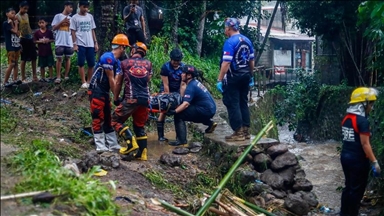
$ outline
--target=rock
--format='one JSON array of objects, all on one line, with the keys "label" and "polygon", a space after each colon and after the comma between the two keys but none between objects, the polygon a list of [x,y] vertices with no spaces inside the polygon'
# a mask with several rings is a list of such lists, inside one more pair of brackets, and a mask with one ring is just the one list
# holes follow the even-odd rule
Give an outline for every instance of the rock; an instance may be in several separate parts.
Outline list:
[{"label": "rock", "polygon": [[253,148],[250,152],[250,154],[254,157],[258,154],[265,152],[264,151],[264,150],[258,147],[253,147]]},{"label": "rock", "polygon": [[160,156],[160,162],[167,165],[172,167],[176,166],[180,166],[182,161],[181,157],[176,156],[168,154],[169,153],[165,153]]},{"label": "rock", "polygon": [[189,149],[198,148],[196,147],[201,147],[202,149],[203,145],[201,142],[193,142],[189,144],[188,147]]},{"label": "rock", "polygon": [[289,167],[277,173],[282,177],[282,178],[284,181],[284,185],[287,186],[291,186],[293,184],[295,175],[295,169],[293,167]]},{"label": "rock", "polygon": [[196,153],[201,152],[199,151],[203,148],[201,147],[193,147],[195,148],[190,148],[189,151],[191,153]]},{"label": "rock", "polygon": [[317,207],[319,203],[316,196],[313,192],[309,192],[299,191],[298,193],[299,193],[302,195],[302,199],[307,202],[310,207]]},{"label": "rock", "polygon": [[268,169],[269,165],[270,165],[272,160],[271,160],[270,156],[263,153],[259,153],[261,154],[257,154],[253,159],[254,163],[255,163],[255,167],[257,171],[262,172]]},{"label": "rock", "polygon": [[298,215],[307,215],[310,209],[308,204],[302,198],[300,193],[296,193],[294,194],[289,194],[285,200],[285,207],[290,211]]},{"label": "rock", "polygon": [[272,146],[275,145],[279,144],[279,141],[275,139],[269,138],[261,138],[257,143],[256,145],[264,149],[267,149]]},{"label": "rock", "polygon": [[284,189],[284,180],[279,174],[275,173],[270,169],[269,169],[262,173],[260,177],[261,181],[275,189]]},{"label": "rock", "polygon": [[240,184],[245,185],[251,182],[253,182],[257,179],[259,178],[259,173],[254,170],[252,170],[245,168],[238,168],[240,169],[236,170],[236,174],[235,174],[237,178],[238,179]]},{"label": "rock", "polygon": [[174,154],[183,155],[188,154],[190,150],[188,148],[182,147],[177,147],[171,152]]},{"label": "rock", "polygon": [[264,199],[267,203],[268,202],[276,198],[274,195],[267,193],[262,193],[261,195]]},{"label": "rock", "polygon": [[288,146],[285,144],[280,144],[272,146],[271,147],[267,149],[267,153],[273,158],[275,158],[280,155],[283,154],[288,151]]},{"label": "rock", "polygon": [[274,170],[279,170],[286,167],[291,166],[293,166],[297,164],[298,163],[295,155],[289,151],[285,153],[276,157],[272,162],[271,167]]},{"label": "rock", "polygon": [[292,188],[294,189],[292,190],[299,191],[310,191],[314,188],[313,187],[312,183],[308,180],[304,178],[297,178],[296,177],[295,182]]},{"label": "rock", "polygon": [[105,152],[101,154],[100,155],[100,163],[105,166],[114,168],[118,168],[120,165],[120,157],[117,153],[109,152]]},{"label": "rock", "polygon": [[271,194],[275,196],[276,198],[281,199],[285,198],[287,195],[287,193],[283,191],[279,190],[274,190]]},{"label": "rock", "polygon": [[273,192],[273,189],[269,185],[262,183],[251,183],[249,187],[245,192],[248,196],[256,196],[264,192],[269,193]]},{"label": "rock", "polygon": [[300,168],[301,169],[297,169],[295,174],[295,178],[305,178],[306,176],[305,171],[304,170]]},{"label": "rock", "polygon": [[98,165],[100,162],[100,155],[94,150],[93,150],[89,152],[83,157],[83,161],[85,164],[85,166],[87,170],[93,167],[94,166]]}]

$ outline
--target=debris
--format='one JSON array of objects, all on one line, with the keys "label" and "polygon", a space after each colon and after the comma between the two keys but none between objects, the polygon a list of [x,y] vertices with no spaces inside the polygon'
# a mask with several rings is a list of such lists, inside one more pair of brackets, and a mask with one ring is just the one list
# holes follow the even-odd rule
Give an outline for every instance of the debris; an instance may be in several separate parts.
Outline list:
[{"label": "debris", "polygon": [[42,92],[37,92],[32,95],[34,96],[38,96],[42,95]]},{"label": "debris", "polygon": [[57,196],[52,194],[48,192],[44,192],[36,195],[32,198],[32,202],[35,204],[36,203],[51,203]]},{"label": "debris", "polygon": [[63,92],[63,97],[68,97],[68,94],[64,93]]},{"label": "debris", "polygon": [[78,167],[76,163],[69,163],[65,165],[64,168],[69,170],[73,172],[74,175],[78,177],[80,176],[80,172]]},{"label": "debris", "polygon": [[11,104],[12,102],[8,100],[1,98],[0,100],[0,104]]},{"label": "debris", "polygon": [[88,128],[84,128],[80,129],[81,132],[90,137],[93,137],[92,130],[93,129],[86,127]]},{"label": "debris", "polygon": [[128,197],[124,196],[117,196],[115,199],[115,201],[121,201],[119,200],[124,201],[134,204],[136,203]]},{"label": "debris", "polygon": [[94,175],[95,176],[100,176],[98,177],[105,176],[106,176],[108,172],[106,170],[100,169],[100,171],[99,172],[95,172]]},{"label": "debris", "polygon": [[75,92],[69,97],[73,97],[77,95],[77,92]]},{"label": "debris", "polygon": [[35,192],[29,192],[25,193],[17,194],[2,196],[1,197],[0,199],[3,200],[15,199],[20,198],[28,197],[37,195],[48,191],[37,191]]}]

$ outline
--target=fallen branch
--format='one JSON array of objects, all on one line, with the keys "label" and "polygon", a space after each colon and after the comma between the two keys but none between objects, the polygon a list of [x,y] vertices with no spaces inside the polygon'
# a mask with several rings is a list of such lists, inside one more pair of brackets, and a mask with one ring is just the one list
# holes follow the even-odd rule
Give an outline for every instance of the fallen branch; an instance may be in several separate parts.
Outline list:
[{"label": "fallen branch", "polygon": [[25,193],[17,194],[2,196],[1,195],[1,200],[17,199],[20,198],[29,197],[37,195],[42,193],[52,191],[50,190],[45,190],[47,191],[43,191],[29,192]]}]

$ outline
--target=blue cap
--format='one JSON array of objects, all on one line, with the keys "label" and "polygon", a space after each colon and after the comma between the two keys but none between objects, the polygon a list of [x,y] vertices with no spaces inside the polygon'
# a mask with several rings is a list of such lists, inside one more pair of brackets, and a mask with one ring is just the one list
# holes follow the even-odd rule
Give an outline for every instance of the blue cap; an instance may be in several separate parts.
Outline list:
[{"label": "blue cap", "polygon": [[237,30],[235,31],[239,30],[240,22],[237,18],[227,18],[225,21],[225,27],[231,27],[235,30]]}]

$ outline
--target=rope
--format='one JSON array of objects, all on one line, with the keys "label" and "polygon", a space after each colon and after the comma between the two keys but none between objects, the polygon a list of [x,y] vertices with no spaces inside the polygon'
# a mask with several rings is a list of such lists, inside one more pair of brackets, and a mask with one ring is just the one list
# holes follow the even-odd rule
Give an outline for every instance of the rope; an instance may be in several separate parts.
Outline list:
[{"label": "rope", "polygon": [[186,1],[180,5],[176,7],[172,8],[167,8],[169,9],[161,7],[157,5],[153,2],[150,0],[148,1],[153,4],[155,7],[160,9],[164,11],[169,10],[174,10],[179,9],[186,5],[189,1],[189,0]]}]

